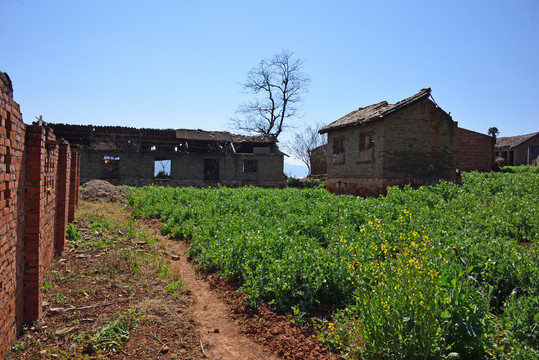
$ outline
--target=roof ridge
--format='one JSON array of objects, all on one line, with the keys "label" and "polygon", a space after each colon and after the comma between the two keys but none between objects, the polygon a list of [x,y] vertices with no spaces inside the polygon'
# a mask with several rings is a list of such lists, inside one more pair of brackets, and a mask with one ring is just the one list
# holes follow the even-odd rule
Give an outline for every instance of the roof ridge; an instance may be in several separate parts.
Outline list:
[{"label": "roof ridge", "polygon": [[325,126],[318,131],[322,134],[326,133],[330,130],[335,129],[342,128],[368,122],[374,119],[382,118],[424,98],[430,96],[431,88],[423,88],[417,93],[394,104],[389,104],[385,100],[365,107],[361,107],[347,114]]}]

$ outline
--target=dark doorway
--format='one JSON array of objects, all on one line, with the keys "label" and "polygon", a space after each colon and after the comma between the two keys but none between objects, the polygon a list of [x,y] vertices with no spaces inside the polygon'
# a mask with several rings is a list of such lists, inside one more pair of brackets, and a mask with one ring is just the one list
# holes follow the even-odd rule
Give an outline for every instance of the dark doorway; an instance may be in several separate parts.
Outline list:
[{"label": "dark doorway", "polygon": [[214,159],[208,158],[204,160],[204,180],[216,181],[219,180],[219,159]]}]

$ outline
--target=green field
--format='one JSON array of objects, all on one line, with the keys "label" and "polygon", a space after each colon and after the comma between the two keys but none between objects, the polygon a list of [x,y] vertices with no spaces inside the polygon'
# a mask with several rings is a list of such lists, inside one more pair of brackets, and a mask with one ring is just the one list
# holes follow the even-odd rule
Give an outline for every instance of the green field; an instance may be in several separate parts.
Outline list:
[{"label": "green field", "polygon": [[[461,359],[474,358],[522,358],[536,359],[539,355],[539,253],[537,249],[539,229],[539,172],[537,167],[516,167],[497,173],[464,173],[462,186],[446,183],[418,189],[390,188],[386,197],[366,198],[333,195],[321,189],[201,188],[144,187],[131,197],[135,215],[163,219],[163,233],[190,240],[190,252],[202,270],[219,272],[222,276],[240,279],[248,299],[255,307],[265,301],[279,311],[290,312],[298,323],[315,323],[319,339],[327,346],[349,358],[382,359],[437,359],[459,355]],[[321,309],[332,309],[332,318],[316,319],[309,315]]]}]

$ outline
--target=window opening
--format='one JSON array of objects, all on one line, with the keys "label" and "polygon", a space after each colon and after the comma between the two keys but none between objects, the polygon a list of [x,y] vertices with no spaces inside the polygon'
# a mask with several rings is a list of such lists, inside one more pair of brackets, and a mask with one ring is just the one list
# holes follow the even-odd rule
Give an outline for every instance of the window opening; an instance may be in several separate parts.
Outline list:
[{"label": "window opening", "polygon": [[341,154],[345,152],[344,149],[344,137],[339,137],[341,138],[335,138],[333,144],[333,153],[336,154]]},{"label": "window opening", "polygon": [[332,163],[335,164],[344,164],[345,162],[345,148],[344,144],[345,138],[343,137],[338,137],[340,138],[335,138],[333,141],[333,156]]},{"label": "window opening", "polygon": [[360,134],[359,141],[359,151],[365,151],[372,150],[374,147],[374,143],[372,135],[368,134]]},{"label": "window opening", "polygon": [[119,171],[120,157],[114,156],[103,156],[104,168],[104,172],[106,176],[114,176],[119,175]]},{"label": "window opening", "polygon": [[208,159],[204,159],[204,180],[219,180],[219,159],[215,159],[207,158]]},{"label": "window opening", "polygon": [[258,171],[258,160],[244,160],[243,163],[243,173],[257,173]]},{"label": "window opening", "polygon": [[154,177],[157,179],[170,179],[171,177],[171,161],[170,159],[162,158],[155,158],[154,165]]}]

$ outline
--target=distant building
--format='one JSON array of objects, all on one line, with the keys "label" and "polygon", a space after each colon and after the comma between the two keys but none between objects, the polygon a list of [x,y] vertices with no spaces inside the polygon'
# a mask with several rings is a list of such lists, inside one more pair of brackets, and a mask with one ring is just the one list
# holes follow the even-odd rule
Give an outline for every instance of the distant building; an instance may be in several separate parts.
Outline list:
[{"label": "distant building", "polygon": [[325,176],[327,172],[327,144],[325,144],[311,150],[310,155],[310,165],[311,169],[310,176]]},{"label": "distant building", "polygon": [[134,186],[141,186],[155,183],[176,186],[206,186],[220,184],[230,186],[255,185],[272,187],[283,185],[283,163],[284,155],[279,149],[273,136],[249,136],[237,135],[226,132],[215,132],[199,130],[173,129],[141,129],[122,127],[69,125],[65,124],[49,124],[57,136],[70,142],[76,151],[81,154],[81,182],[97,179],[105,180],[117,185],[122,184]]},{"label": "distant building", "polygon": [[495,141],[493,137],[483,134],[461,128],[457,128],[457,155],[456,168],[460,171],[474,171],[487,172],[491,171],[495,159],[494,149]]},{"label": "distant building", "polygon": [[496,140],[495,151],[497,156],[503,157],[506,165],[512,166],[529,164],[539,166],[539,132],[529,134],[509,137],[501,137]]},{"label": "distant building", "polygon": [[431,96],[431,89],[427,88],[414,95],[395,104],[389,104],[385,101],[355,110],[321,129],[320,134],[328,133],[327,156],[327,174],[326,185],[329,191],[339,194],[372,195],[385,193],[388,186],[409,184],[413,186],[417,186],[434,183],[440,180],[456,181],[457,137],[457,123],[435,103]]}]

